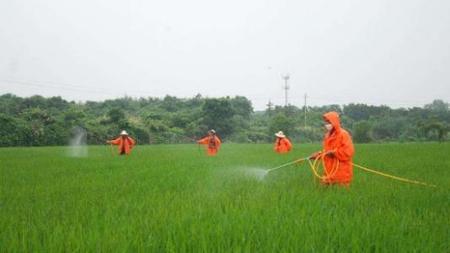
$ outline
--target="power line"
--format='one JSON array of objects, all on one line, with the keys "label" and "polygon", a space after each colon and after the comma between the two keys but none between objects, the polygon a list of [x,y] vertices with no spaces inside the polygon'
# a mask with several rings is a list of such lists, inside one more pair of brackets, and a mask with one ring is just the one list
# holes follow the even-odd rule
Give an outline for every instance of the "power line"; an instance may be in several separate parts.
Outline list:
[{"label": "power line", "polygon": [[13,83],[19,85],[31,87],[46,88],[50,88],[64,90],[70,91],[85,92],[104,94],[116,95],[118,94],[108,93],[107,91],[101,90],[97,90],[86,88],[87,87],[78,86],[63,84],[59,84],[51,83],[43,84],[38,82],[20,81],[16,80],[0,79],[0,82],[9,83]]},{"label": "power line", "polygon": [[[75,85],[62,83],[46,82],[45,84],[41,82],[31,81],[26,81],[6,79],[0,79],[0,82],[8,83],[12,83],[24,86],[43,88],[59,89],[60,90],[73,91],[87,93],[94,93],[99,94],[116,96],[120,96],[119,93],[123,95],[123,91],[118,92],[116,93],[110,92],[104,89],[93,89],[82,86]],[[153,93],[146,91],[139,91],[127,90],[125,94],[132,94],[138,96],[147,95],[151,96]]]}]

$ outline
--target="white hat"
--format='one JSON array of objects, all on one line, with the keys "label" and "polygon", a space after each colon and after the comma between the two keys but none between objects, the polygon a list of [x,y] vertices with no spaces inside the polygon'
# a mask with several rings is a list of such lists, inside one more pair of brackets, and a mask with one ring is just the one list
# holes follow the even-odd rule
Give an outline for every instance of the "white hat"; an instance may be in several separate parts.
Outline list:
[{"label": "white hat", "polygon": [[275,137],[276,136],[280,138],[282,138],[286,137],[282,131],[277,132],[279,133],[275,133]]},{"label": "white hat", "polygon": [[217,132],[213,129],[212,129],[208,131],[212,133],[214,134]]},{"label": "white hat", "polygon": [[120,134],[121,135],[128,135],[128,133],[124,130],[122,130]]}]

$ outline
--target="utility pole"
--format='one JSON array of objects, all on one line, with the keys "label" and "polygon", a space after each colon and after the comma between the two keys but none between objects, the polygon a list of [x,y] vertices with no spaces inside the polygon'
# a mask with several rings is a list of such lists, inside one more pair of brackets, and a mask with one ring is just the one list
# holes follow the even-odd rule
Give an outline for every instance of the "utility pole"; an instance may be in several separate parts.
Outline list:
[{"label": "utility pole", "polygon": [[267,105],[266,103],[267,108],[267,112],[270,118],[272,115],[273,105],[274,105],[271,101],[270,99]]},{"label": "utility pole", "polygon": [[266,104],[268,111],[271,111],[273,108],[273,102],[272,104],[271,100],[269,100],[268,104]]},{"label": "utility pole", "polygon": [[289,106],[288,105],[288,92],[289,88],[290,88],[288,84],[288,80],[290,79],[290,75],[288,74],[286,74],[282,76],[282,80],[283,78],[285,82],[283,89],[285,90],[285,107]]},{"label": "utility pole", "polygon": [[307,93],[305,93],[304,96],[304,128],[306,129],[307,124],[306,121],[307,123],[307,118],[306,113],[307,115]]}]

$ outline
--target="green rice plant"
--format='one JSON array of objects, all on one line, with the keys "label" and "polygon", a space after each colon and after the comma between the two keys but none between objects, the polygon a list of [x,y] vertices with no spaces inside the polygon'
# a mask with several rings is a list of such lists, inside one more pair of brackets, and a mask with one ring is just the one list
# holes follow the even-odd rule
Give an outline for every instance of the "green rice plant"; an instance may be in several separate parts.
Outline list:
[{"label": "green rice plant", "polygon": [[90,146],[88,157],[67,157],[66,147],[18,148],[0,148],[0,252],[449,252],[450,168],[450,143],[357,144],[354,162],[395,175],[436,184],[436,188],[419,186],[396,181],[354,169],[354,179],[350,188],[324,187],[316,182],[306,164],[290,166],[261,177],[252,172],[265,170],[307,155],[319,149],[319,145],[298,144],[290,154],[276,155],[269,144],[224,144],[218,156],[208,157],[194,145],[168,145],[140,146],[128,157],[112,156],[108,146]]}]

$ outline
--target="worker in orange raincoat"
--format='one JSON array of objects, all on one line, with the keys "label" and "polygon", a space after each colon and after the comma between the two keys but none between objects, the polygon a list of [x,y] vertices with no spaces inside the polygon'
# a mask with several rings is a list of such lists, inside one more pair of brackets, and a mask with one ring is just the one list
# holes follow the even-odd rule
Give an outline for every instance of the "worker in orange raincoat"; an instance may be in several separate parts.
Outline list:
[{"label": "worker in orange raincoat", "polygon": [[207,154],[210,156],[215,156],[217,153],[219,149],[221,144],[221,140],[217,137],[216,132],[214,129],[212,129],[208,131],[208,136],[205,137],[200,140],[197,141],[198,144],[202,144],[207,145]]},{"label": "worker in orange raincoat", "polygon": [[281,154],[284,153],[286,153],[292,150],[292,145],[288,138],[286,137],[282,131],[277,132],[279,133],[275,133],[276,139],[276,141],[274,147],[274,151]]},{"label": "worker in orange raincoat", "polygon": [[[325,173],[325,177],[322,181],[322,183],[327,185],[334,184],[349,186],[352,180],[353,174],[352,158],[354,153],[354,148],[350,134],[345,129],[341,128],[338,112],[328,112],[323,115],[324,124],[327,131],[324,137],[323,146],[324,150],[317,152],[310,156],[310,159],[315,159],[321,155],[324,155]],[[332,170],[337,166],[336,171]]]},{"label": "worker in orange raincoat", "polygon": [[122,130],[119,137],[113,140],[109,140],[106,142],[110,144],[117,145],[118,147],[119,155],[129,155],[132,149],[135,145],[136,143],[134,139],[128,136],[128,133],[124,130]]}]

